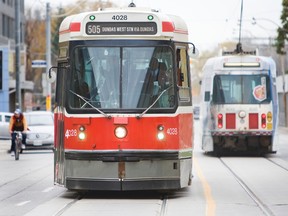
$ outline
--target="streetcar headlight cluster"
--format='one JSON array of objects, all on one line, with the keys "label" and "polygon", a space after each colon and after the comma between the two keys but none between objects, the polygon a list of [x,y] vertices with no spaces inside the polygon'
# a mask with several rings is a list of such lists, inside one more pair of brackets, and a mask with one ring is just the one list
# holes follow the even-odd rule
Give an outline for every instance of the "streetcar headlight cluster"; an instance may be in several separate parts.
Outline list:
[{"label": "streetcar headlight cluster", "polygon": [[115,128],[114,133],[117,138],[121,139],[126,137],[127,133],[127,129],[123,126],[119,126]]},{"label": "streetcar headlight cluster", "polygon": [[162,125],[158,125],[157,129],[158,129],[157,135],[157,139],[160,140],[164,140],[165,139],[164,126]]},{"label": "streetcar headlight cluster", "polygon": [[78,137],[80,140],[84,140],[86,138],[85,127],[84,126],[80,126],[79,129]]}]

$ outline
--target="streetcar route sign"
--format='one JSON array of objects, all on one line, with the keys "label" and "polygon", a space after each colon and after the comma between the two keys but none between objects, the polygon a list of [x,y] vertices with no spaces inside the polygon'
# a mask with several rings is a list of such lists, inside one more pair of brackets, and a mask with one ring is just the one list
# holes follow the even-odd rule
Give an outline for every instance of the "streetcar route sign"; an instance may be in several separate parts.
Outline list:
[{"label": "streetcar route sign", "polygon": [[157,24],[154,22],[88,22],[86,25],[86,34],[91,35],[155,35],[157,32]]}]

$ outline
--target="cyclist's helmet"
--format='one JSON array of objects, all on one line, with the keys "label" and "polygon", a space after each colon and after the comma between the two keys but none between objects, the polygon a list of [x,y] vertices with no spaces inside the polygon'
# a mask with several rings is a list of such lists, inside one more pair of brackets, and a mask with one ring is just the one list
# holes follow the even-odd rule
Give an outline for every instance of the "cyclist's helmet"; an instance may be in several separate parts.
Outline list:
[{"label": "cyclist's helmet", "polygon": [[14,114],[21,114],[21,110],[20,109],[16,109],[14,112]]}]

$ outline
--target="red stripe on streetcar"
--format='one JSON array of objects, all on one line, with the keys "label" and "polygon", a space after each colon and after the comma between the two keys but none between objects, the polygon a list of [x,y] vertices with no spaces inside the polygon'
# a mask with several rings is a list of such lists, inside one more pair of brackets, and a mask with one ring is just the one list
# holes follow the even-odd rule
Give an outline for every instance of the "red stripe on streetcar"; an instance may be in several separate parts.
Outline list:
[{"label": "red stripe on streetcar", "polygon": [[175,30],[174,25],[172,22],[164,22],[163,20],[162,25],[162,31],[165,32],[174,32],[174,28]]},{"label": "red stripe on streetcar", "polygon": [[188,31],[179,29],[175,29],[174,32],[175,33],[184,34],[188,34]]},{"label": "red stripe on streetcar", "polygon": [[69,26],[70,32],[76,32],[80,31],[81,27],[81,23],[77,22],[78,23],[70,23],[70,28]]},{"label": "red stripe on streetcar", "polygon": [[70,23],[69,29],[61,30],[63,31],[59,32],[59,34],[63,34],[73,32],[79,32],[81,28],[81,23],[77,22],[78,23],[74,22],[76,23]]}]

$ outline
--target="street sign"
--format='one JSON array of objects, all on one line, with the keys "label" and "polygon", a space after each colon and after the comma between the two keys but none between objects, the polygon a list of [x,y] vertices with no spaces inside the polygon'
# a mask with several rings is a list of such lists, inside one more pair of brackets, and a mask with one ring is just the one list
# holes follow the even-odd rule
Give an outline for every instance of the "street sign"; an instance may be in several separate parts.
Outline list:
[{"label": "street sign", "polygon": [[32,63],[32,68],[46,68],[47,65],[45,60],[33,60]]}]

